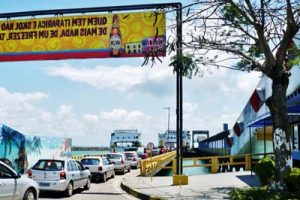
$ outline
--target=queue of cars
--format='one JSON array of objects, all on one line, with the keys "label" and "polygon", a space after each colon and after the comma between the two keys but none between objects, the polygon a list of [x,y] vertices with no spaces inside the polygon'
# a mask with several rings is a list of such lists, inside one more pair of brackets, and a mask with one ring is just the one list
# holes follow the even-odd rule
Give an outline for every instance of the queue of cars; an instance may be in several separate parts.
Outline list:
[{"label": "queue of cars", "polygon": [[122,153],[111,153],[101,156],[91,156],[85,157],[79,161],[70,158],[58,159],[41,159],[36,162],[31,169],[28,170],[27,175],[21,175],[17,173],[5,163],[0,161],[0,200],[37,200],[39,196],[39,191],[50,191],[63,192],[65,196],[69,197],[72,196],[74,190],[78,188],[83,188],[88,191],[90,188],[91,181],[100,182],[98,181],[106,182],[108,178],[114,178],[116,173],[120,172],[121,174],[125,174],[125,172],[130,172],[132,167],[136,169],[140,167],[140,161],[141,159],[136,152],[124,152]]}]

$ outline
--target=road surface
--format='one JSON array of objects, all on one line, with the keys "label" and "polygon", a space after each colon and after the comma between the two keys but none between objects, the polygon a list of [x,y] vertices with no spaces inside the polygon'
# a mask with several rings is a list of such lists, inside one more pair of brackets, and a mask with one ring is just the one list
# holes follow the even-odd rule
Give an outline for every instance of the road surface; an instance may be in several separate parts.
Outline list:
[{"label": "road surface", "polygon": [[107,182],[103,183],[94,183],[92,182],[90,190],[86,191],[82,189],[78,189],[74,191],[74,194],[70,197],[65,197],[62,193],[58,193],[52,192],[41,193],[39,197],[40,200],[52,200],[56,199],[65,200],[100,200],[98,199],[105,200],[136,200],[138,199],[126,193],[120,186],[122,179],[126,177],[133,176],[137,176],[139,173],[139,169],[137,170],[131,170],[131,172],[124,175],[118,175],[118,174],[112,179],[108,179]]}]

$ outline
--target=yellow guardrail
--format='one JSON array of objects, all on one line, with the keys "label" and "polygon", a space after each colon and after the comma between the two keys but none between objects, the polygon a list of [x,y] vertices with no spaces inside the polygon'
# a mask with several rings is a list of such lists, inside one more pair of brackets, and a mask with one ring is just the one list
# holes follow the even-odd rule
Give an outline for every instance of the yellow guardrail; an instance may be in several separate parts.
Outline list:
[{"label": "yellow guardrail", "polygon": [[[184,164],[183,167],[210,167],[212,173],[218,173],[222,167],[243,167],[247,171],[251,170],[251,165],[257,162],[252,160],[253,156],[257,159],[265,154],[244,154],[242,155],[237,155],[219,156],[201,157],[187,158],[183,158],[183,160],[192,160],[192,164]],[[140,167],[141,176],[146,176],[153,175],[162,169],[172,169],[173,174],[176,174],[176,152],[174,151],[168,153],[153,157],[151,162],[150,158],[141,161],[141,169]],[[166,165],[172,161],[172,165]]]},{"label": "yellow guardrail", "polygon": [[140,170],[141,176],[145,176],[154,175],[173,160],[176,156],[176,152],[175,151],[171,151],[173,152],[170,152],[155,156],[145,159],[141,160]]},{"label": "yellow guardrail", "polygon": [[[183,165],[183,167],[210,167],[211,171],[211,173],[215,173],[219,172],[219,168],[223,167],[224,166],[243,166],[246,171],[251,169],[251,158],[250,154],[246,154],[242,155],[226,156],[221,156],[201,157],[187,158],[183,158],[183,160],[192,160],[193,164]],[[174,175],[176,171],[176,162],[175,158],[172,162],[172,166],[163,167],[163,169],[172,168],[172,171]]]},{"label": "yellow guardrail", "polygon": [[72,158],[72,159],[80,161],[81,159],[85,157],[85,155],[75,155],[70,157]]}]

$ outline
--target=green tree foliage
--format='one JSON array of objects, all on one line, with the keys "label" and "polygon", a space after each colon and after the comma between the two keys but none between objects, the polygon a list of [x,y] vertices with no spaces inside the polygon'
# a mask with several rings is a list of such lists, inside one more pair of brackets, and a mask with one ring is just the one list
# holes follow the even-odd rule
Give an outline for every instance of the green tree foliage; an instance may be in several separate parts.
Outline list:
[{"label": "green tree foliage", "polygon": [[[174,66],[174,71],[180,71],[182,75],[187,76],[200,72],[209,67],[222,67],[249,72],[254,70],[259,71],[272,80],[272,94],[265,102],[269,109],[271,114],[273,125],[274,135],[285,140],[279,146],[274,145],[275,163],[276,170],[273,187],[279,189],[284,189],[283,177],[291,171],[291,135],[288,118],[286,104],[286,93],[289,82],[290,71],[293,65],[299,63],[300,51],[295,49],[293,41],[300,28],[300,0],[281,0],[277,1],[267,0],[247,0],[243,1],[225,0],[196,0],[196,3],[186,6],[184,10],[185,16],[182,22],[185,31],[182,43],[182,47],[183,54],[172,58],[170,66]],[[174,44],[179,41],[175,40],[169,45],[171,51],[177,51]],[[293,56],[292,60],[288,58]]]},{"label": "green tree foliage", "polygon": [[263,186],[268,185],[270,184],[274,176],[275,172],[275,163],[273,159],[271,157],[267,156],[265,157],[263,157],[254,168],[255,175],[256,174],[259,178],[260,182]]}]

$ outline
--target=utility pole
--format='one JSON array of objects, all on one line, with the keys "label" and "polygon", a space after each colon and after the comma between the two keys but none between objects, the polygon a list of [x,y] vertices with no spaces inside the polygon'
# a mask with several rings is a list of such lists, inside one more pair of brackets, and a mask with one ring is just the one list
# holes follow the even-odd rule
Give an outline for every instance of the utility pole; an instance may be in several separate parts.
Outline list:
[{"label": "utility pole", "polygon": [[168,111],[168,122],[167,135],[167,140],[169,140],[169,135],[170,129],[169,125],[170,127],[170,107],[165,107],[162,109],[167,109]]}]

